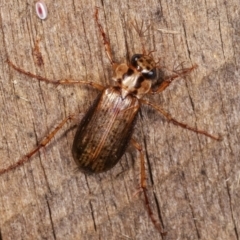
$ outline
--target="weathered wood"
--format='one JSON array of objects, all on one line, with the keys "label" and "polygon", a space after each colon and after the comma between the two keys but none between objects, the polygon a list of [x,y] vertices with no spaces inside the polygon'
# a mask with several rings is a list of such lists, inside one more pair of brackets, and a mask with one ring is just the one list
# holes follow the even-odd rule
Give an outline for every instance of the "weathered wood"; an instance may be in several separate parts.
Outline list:
[{"label": "weathered wood", "polygon": [[[159,114],[147,107],[143,107],[136,127],[135,136],[144,147],[149,176],[149,194],[156,217],[161,219],[168,234],[165,239],[238,239],[240,235],[239,178],[240,174],[240,96],[240,75],[239,71],[240,57],[240,11],[238,0],[220,1],[118,1],[93,2],[89,1],[45,1],[49,11],[48,20],[42,21],[35,15],[33,2],[8,0],[0,3],[1,9],[0,58],[1,62],[0,93],[1,118],[0,133],[0,167],[6,167],[15,162],[32,148],[67,115],[77,112],[84,113],[97,95],[97,91],[85,86],[52,86],[27,77],[11,69],[5,62],[7,58],[26,70],[53,79],[69,78],[83,80],[90,80],[100,84],[107,85],[111,83],[112,71],[104,50],[93,16],[95,6],[101,7],[99,17],[109,37],[115,58],[118,62],[126,61],[132,54],[141,52],[141,44],[130,22],[135,19],[139,22],[152,23],[146,39],[146,49],[156,50],[155,56],[160,58],[161,64],[171,69],[185,60],[187,67],[195,63],[199,65],[198,69],[185,79],[177,80],[162,94],[148,98],[153,102],[158,104],[179,120],[223,137],[223,142],[218,142],[170,124]],[[133,195],[138,191],[139,167],[138,155],[133,147],[126,153],[119,164],[110,171],[99,175],[88,176],[74,171],[76,166],[71,155],[71,146],[75,130],[71,123],[67,125],[43,151],[33,157],[32,161],[13,171],[0,176],[0,239],[160,239],[161,237],[152,224],[145,210],[141,194]],[[43,64],[39,60],[42,55]]]}]

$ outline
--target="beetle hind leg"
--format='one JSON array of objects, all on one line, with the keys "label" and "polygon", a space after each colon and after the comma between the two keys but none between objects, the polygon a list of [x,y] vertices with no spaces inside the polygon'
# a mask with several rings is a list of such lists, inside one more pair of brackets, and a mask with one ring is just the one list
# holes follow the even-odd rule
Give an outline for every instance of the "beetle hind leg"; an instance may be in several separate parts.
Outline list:
[{"label": "beetle hind leg", "polygon": [[31,157],[41,149],[45,147],[51,140],[56,134],[65,124],[68,121],[73,119],[75,115],[69,115],[69,116],[62,120],[53,131],[46,136],[40,143],[23,157],[13,164],[6,168],[0,169],[0,175],[1,175],[10,171],[17,168],[18,167],[31,160]]},{"label": "beetle hind leg", "polygon": [[163,109],[156,105],[146,100],[141,99],[141,101],[142,103],[150,106],[163,115],[167,120],[175,125],[176,125],[189,130],[193,132],[201,134],[211,138],[215,140],[220,141],[222,140],[222,137],[220,136],[215,136],[203,130],[200,130],[194,127],[192,127],[184,123],[178,121],[165,111]]},{"label": "beetle hind leg", "polygon": [[156,219],[153,211],[150,205],[150,203],[147,192],[147,182],[146,171],[144,161],[144,156],[142,148],[137,141],[132,138],[131,141],[131,142],[135,148],[139,151],[140,155],[140,176],[141,174],[140,181],[140,187],[142,191],[143,192],[145,205],[149,216],[152,222],[155,227],[160,233],[162,236],[163,237],[168,233],[164,231],[159,220]]}]

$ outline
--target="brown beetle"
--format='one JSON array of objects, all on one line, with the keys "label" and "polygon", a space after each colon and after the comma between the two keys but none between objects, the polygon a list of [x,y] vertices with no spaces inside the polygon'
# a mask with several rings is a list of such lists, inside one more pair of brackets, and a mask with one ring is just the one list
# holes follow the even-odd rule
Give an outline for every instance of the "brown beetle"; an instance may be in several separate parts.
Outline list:
[{"label": "brown beetle", "polygon": [[[68,80],[63,80],[53,81],[43,77],[35,75],[18,67],[8,60],[8,64],[18,71],[30,77],[35,78],[41,81],[58,85],[61,84],[87,84],[96,88],[102,92],[96,99],[81,121],[75,136],[72,148],[72,153],[79,170],[88,173],[98,173],[106,171],[112,168],[121,158],[131,138],[133,129],[141,104],[146,104],[152,107],[159,112],[171,122],[182,127],[207,136],[219,141],[221,137],[216,137],[204,131],[193,128],[183,123],[179,122],[159,107],[147,101],[142,99],[145,94],[152,93],[157,93],[161,92],[175,79],[183,76],[192,71],[196,66],[175,71],[173,75],[166,78],[157,89],[153,90],[153,80],[157,77],[156,70],[158,67],[151,54],[146,52],[142,43],[143,54],[134,54],[131,59],[129,65],[124,63],[118,65],[113,59],[111,49],[108,41],[101,25],[98,19],[98,10],[96,7],[95,19],[103,39],[106,52],[115,73],[115,86],[111,86],[106,88],[93,82]],[[63,120],[41,143],[22,158],[14,164],[5,169],[0,169],[0,174],[7,172],[21,165],[29,160],[34,153],[45,147],[66,122],[72,119],[74,115],[70,115]],[[164,235],[161,225],[154,217],[148,201],[144,159],[141,146],[133,140],[131,140],[140,153],[141,161],[141,188],[143,192],[148,213],[153,223],[162,235]],[[142,34],[141,29],[135,28],[140,35]]]},{"label": "brown beetle", "polygon": [[132,132],[137,115],[141,105],[140,98],[151,90],[152,81],[156,76],[156,70],[154,61],[148,56],[137,54],[135,54],[132,58],[130,67],[125,64],[120,64],[116,69],[116,79],[118,86],[106,88],[91,107],[79,125],[73,144],[72,151],[73,156],[80,170],[90,173],[97,173],[105,171],[113,167],[119,160],[125,151],[132,134]]}]

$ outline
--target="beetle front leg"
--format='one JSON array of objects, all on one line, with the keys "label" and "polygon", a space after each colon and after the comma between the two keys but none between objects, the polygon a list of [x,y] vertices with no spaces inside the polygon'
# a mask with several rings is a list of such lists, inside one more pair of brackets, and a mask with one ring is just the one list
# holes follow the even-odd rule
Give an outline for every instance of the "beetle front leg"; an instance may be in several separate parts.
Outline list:
[{"label": "beetle front leg", "polygon": [[113,56],[109,40],[107,38],[106,33],[105,33],[101,24],[99,21],[98,14],[98,9],[96,6],[95,11],[95,15],[94,13],[95,20],[99,30],[100,34],[101,35],[103,39],[103,43],[105,48],[105,51],[110,62],[112,66],[113,70],[115,70],[117,68],[118,64],[113,60]]},{"label": "beetle front leg", "polygon": [[146,171],[144,161],[144,156],[143,151],[141,146],[137,141],[132,138],[131,141],[131,142],[135,148],[139,151],[140,155],[140,176],[141,174],[140,181],[140,187],[142,191],[144,196],[144,200],[148,214],[152,222],[155,227],[160,233],[162,236],[163,237],[168,233],[164,231],[163,230],[161,224],[155,217],[152,209],[150,205],[150,204],[147,192],[147,182]]},{"label": "beetle front leg", "polygon": [[67,79],[57,80],[53,80],[37,75],[27,71],[17,66],[9,60],[7,60],[7,62],[12,68],[21,73],[32,78],[34,78],[40,81],[42,81],[48,83],[53,84],[57,86],[60,85],[76,84],[89,85],[96,89],[100,90],[100,91],[104,90],[105,87],[101,85],[91,81],[77,80]]},{"label": "beetle front leg", "polygon": [[163,81],[160,85],[156,90],[151,90],[150,94],[151,93],[154,94],[159,93],[165,90],[175,79],[180,78],[185,76],[198,67],[197,66],[196,64],[191,67],[189,68],[184,68],[180,70],[173,71],[175,74],[176,72],[176,74],[169,76],[165,79]]}]

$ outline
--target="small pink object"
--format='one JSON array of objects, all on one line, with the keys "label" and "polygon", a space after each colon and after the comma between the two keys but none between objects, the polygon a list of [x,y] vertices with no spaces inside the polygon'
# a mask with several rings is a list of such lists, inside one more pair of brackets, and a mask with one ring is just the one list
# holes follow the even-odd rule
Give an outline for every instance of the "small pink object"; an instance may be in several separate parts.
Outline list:
[{"label": "small pink object", "polygon": [[47,18],[47,8],[44,2],[40,0],[41,1],[37,1],[35,5],[36,12],[38,17],[43,20]]}]

